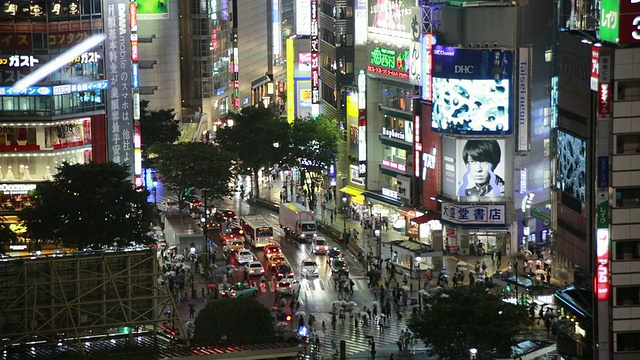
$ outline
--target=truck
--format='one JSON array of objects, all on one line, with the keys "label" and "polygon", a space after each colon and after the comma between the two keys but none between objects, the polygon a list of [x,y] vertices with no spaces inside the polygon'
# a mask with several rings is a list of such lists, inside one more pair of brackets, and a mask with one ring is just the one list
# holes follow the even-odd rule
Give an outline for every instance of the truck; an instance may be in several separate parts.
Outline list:
[{"label": "truck", "polygon": [[314,212],[308,209],[304,206],[298,203],[282,203],[279,208],[279,222],[280,226],[284,231],[286,236],[289,236],[297,240],[303,240],[309,242],[311,242],[313,238],[317,236],[317,225],[314,219]]}]

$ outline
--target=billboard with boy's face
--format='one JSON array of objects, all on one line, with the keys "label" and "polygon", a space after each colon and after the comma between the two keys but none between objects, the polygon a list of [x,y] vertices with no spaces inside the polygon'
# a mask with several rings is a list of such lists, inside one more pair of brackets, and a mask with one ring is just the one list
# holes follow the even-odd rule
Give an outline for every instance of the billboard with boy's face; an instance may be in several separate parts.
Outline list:
[{"label": "billboard with boy's face", "polygon": [[456,197],[466,198],[462,201],[493,201],[497,198],[505,197],[505,140],[501,139],[479,138],[464,140],[445,137],[443,141],[443,193],[451,197]]}]

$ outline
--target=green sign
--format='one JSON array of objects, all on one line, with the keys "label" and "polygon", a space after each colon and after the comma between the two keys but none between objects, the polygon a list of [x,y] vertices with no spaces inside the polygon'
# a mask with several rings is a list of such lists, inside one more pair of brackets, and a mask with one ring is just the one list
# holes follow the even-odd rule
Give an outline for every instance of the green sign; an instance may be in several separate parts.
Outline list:
[{"label": "green sign", "polygon": [[137,0],[138,14],[138,19],[141,20],[164,19],[168,19],[169,16],[168,3],[169,0]]},{"label": "green sign", "polygon": [[600,20],[599,37],[601,40],[613,43],[618,43],[619,39],[620,6],[620,0],[602,0],[601,3]]},{"label": "green sign", "polygon": [[381,67],[386,68],[403,71],[408,71],[408,61],[410,54],[409,50],[405,50],[401,52],[392,49],[382,48],[377,46],[370,52],[370,64]]},{"label": "green sign", "polygon": [[603,202],[598,203],[597,210],[596,218],[597,222],[597,228],[608,228],[609,224],[609,204],[608,199],[605,201],[601,201]]}]

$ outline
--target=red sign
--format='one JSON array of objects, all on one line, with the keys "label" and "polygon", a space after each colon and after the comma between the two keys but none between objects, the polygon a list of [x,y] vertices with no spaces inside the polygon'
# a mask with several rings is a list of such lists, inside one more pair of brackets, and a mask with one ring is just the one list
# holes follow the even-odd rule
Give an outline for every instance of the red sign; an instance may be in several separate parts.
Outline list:
[{"label": "red sign", "polygon": [[420,115],[414,115],[414,120],[413,124],[414,130],[414,173],[415,177],[420,177],[421,168],[420,161],[420,154],[422,150],[421,136],[420,119]]},{"label": "red sign", "polygon": [[136,34],[131,34],[131,59],[134,63],[135,62],[139,61],[139,48],[138,35]]},{"label": "red sign", "polygon": [[592,46],[591,53],[591,66],[590,85],[590,89],[593,91],[598,91],[599,67],[599,57],[600,47]]},{"label": "red sign", "polygon": [[375,73],[385,75],[392,76],[404,79],[409,79],[410,75],[411,74],[401,71],[399,71],[386,68],[378,67],[379,66],[368,65],[366,69],[368,73]]},{"label": "red sign", "polygon": [[138,25],[137,12],[137,6],[134,2],[129,5],[130,17],[130,30],[133,32],[137,32]]},{"label": "red sign", "polygon": [[605,116],[611,114],[611,87],[609,82],[601,82],[598,87],[598,115]]},{"label": "red sign", "polygon": [[630,14],[634,13],[636,14],[640,13],[640,3],[636,0],[620,0],[619,3],[619,13],[622,14]]},{"label": "red sign", "polygon": [[597,263],[596,266],[596,275],[594,279],[594,290],[598,301],[605,301],[609,300],[610,294],[610,288],[609,284],[610,276],[609,249],[609,229],[605,228],[597,229],[596,238]]},{"label": "red sign", "polygon": [[[631,44],[640,42],[640,14],[626,14],[621,12],[619,19],[619,44]],[[622,2],[621,5],[622,8]]]}]

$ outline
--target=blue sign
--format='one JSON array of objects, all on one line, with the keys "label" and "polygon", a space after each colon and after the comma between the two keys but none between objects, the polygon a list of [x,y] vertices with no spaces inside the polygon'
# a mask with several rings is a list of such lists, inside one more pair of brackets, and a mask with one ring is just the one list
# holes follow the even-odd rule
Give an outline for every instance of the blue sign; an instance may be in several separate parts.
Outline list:
[{"label": "blue sign", "polygon": [[598,188],[609,188],[609,156],[598,156],[598,164],[597,183]]},{"label": "blue sign", "polygon": [[17,89],[10,86],[4,86],[0,88],[0,96],[50,96],[54,93],[51,86],[32,86],[22,89]]},{"label": "blue sign", "polygon": [[305,326],[300,326],[298,329],[297,333],[300,337],[304,337],[308,336],[309,332],[309,329]]},{"label": "blue sign", "polygon": [[463,79],[477,79],[510,80],[512,76],[512,71],[514,54],[512,50],[494,49],[469,49],[449,47],[438,45],[433,46],[433,69],[432,73],[434,78]]},{"label": "blue sign", "polygon": [[135,89],[139,89],[140,83],[139,70],[139,66],[137,63],[133,63],[132,66],[132,88]]}]

